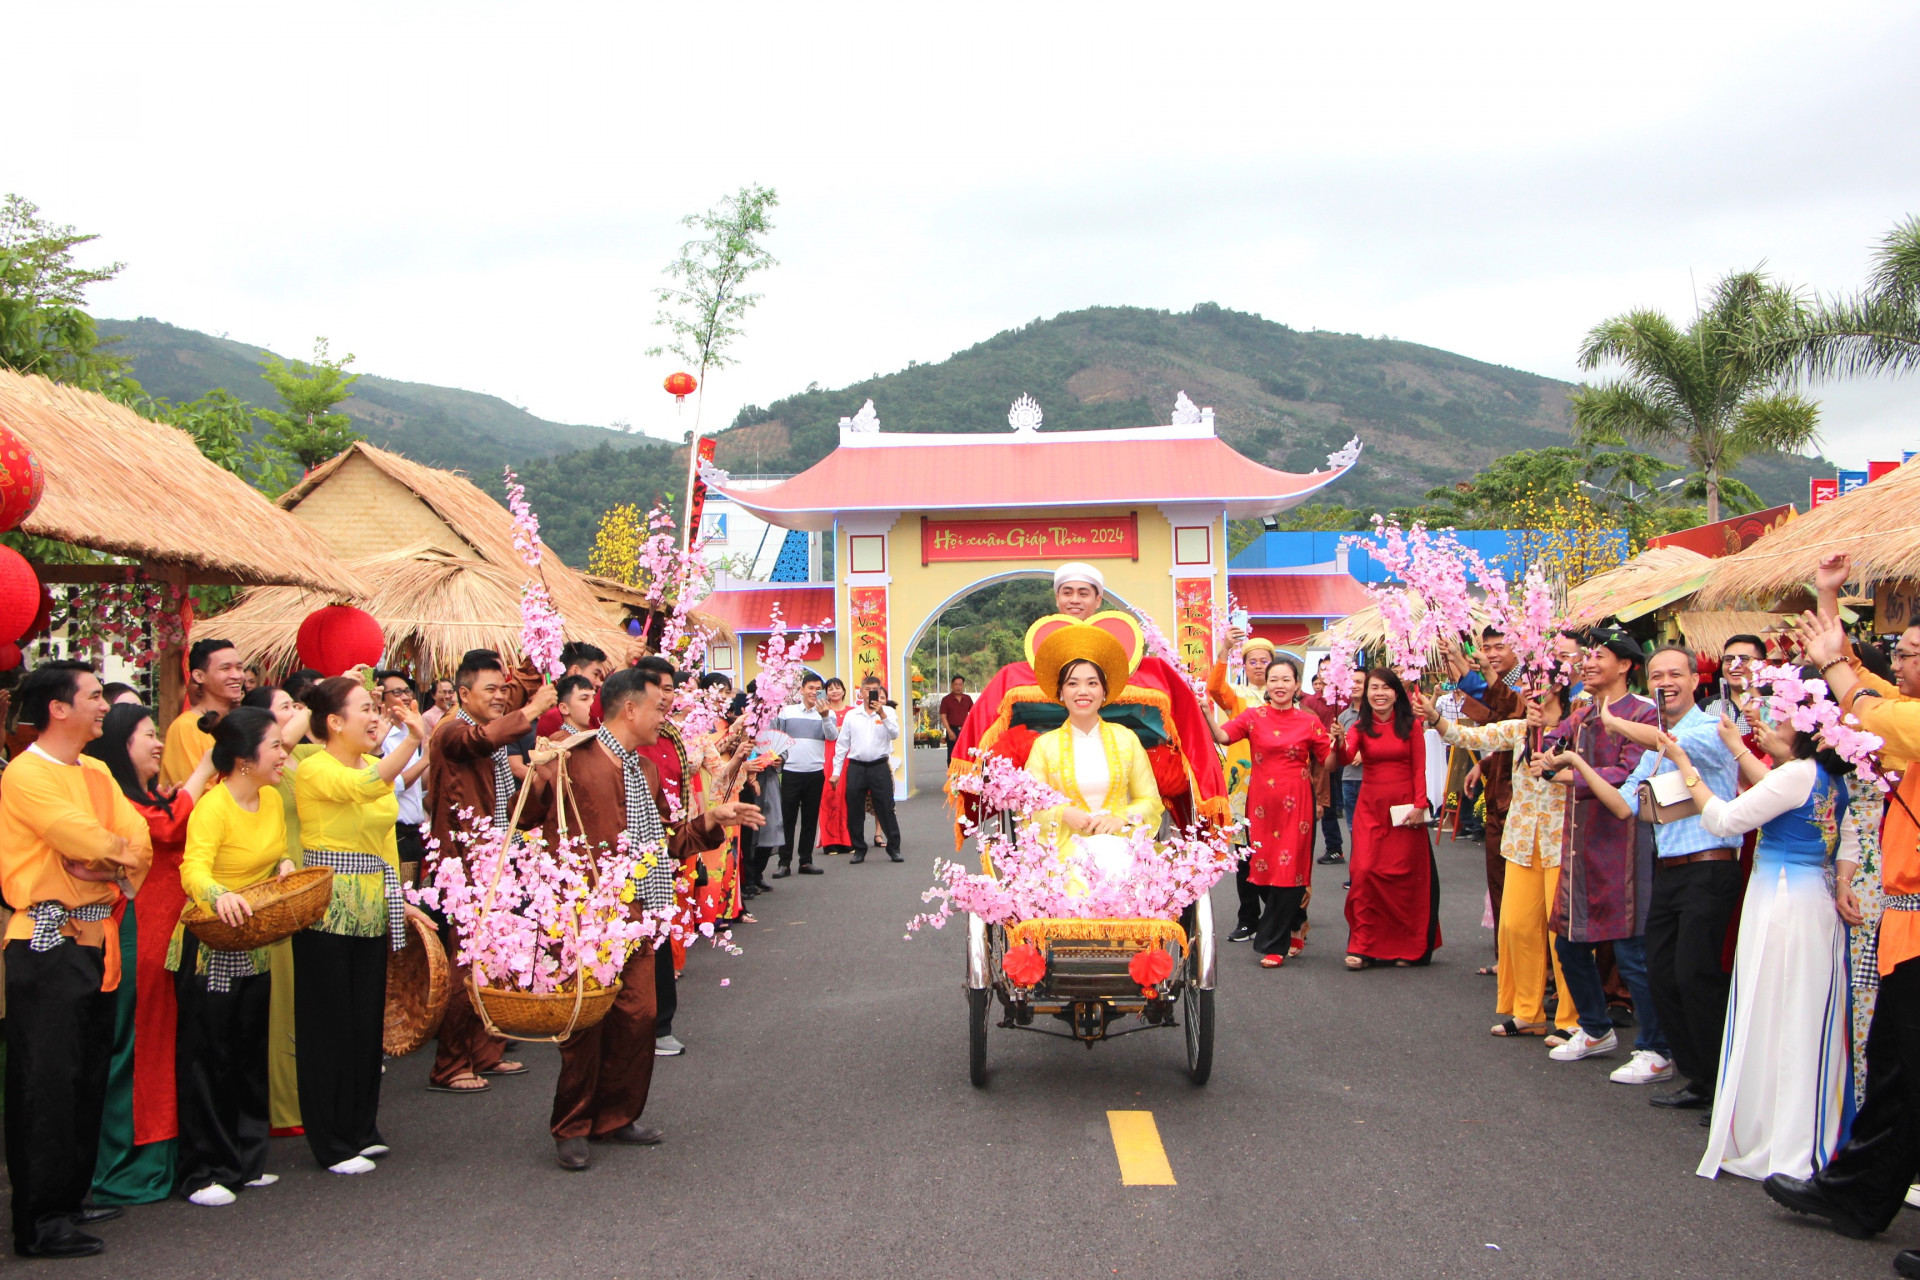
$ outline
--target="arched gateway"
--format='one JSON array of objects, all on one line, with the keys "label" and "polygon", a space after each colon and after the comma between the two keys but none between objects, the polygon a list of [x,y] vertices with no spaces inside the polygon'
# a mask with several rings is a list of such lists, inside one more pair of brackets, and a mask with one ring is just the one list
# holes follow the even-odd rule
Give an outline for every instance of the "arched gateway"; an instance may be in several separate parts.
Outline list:
[{"label": "arched gateway", "polygon": [[[776,527],[834,533],[833,583],[771,583],[717,594],[711,607],[744,636],[737,677],[751,677],[750,637],[776,600],[790,628],[817,621],[829,603],[836,634],[815,665],[830,668],[851,684],[875,673],[904,705],[909,688],[907,665],[924,632],[946,607],[983,585],[1018,577],[1049,576],[1061,561],[1086,560],[1101,567],[1109,594],[1150,617],[1191,662],[1212,662],[1212,608],[1227,596],[1227,520],[1271,516],[1297,505],[1344,474],[1359,455],[1358,441],[1329,458],[1329,469],[1304,475],[1276,471],[1245,458],[1216,436],[1212,409],[1195,408],[1182,392],[1170,425],[1118,430],[1042,433],[1040,407],[1025,395],[1013,405],[1008,433],[916,434],[882,432],[871,401],[853,418],[841,419],[839,447],[806,471],[767,489],[715,485],[717,493]],[[896,791],[907,794],[905,739],[895,754]]]}]

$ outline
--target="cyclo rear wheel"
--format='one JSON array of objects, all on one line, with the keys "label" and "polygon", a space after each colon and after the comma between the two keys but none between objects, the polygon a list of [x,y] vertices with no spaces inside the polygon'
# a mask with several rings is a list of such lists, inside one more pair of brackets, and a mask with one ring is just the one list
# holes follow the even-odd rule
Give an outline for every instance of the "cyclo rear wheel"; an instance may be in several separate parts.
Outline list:
[{"label": "cyclo rear wheel", "polygon": [[986,1056],[988,1024],[992,995],[991,989],[967,989],[969,1015],[969,1079],[976,1088],[987,1084]]},{"label": "cyclo rear wheel", "polygon": [[1193,1085],[1205,1085],[1210,1077],[1214,1047],[1214,991],[1199,989],[1195,981],[1190,977],[1182,991],[1182,1017],[1187,1053],[1188,1074]]}]

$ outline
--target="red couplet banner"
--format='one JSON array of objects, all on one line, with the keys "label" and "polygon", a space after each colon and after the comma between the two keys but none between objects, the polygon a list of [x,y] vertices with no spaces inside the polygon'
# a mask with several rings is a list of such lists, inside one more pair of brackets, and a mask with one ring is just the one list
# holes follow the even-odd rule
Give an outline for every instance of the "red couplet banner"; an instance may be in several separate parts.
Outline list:
[{"label": "red couplet banner", "polygon": [[1177,633],[1174,642],[1183,662],[1191,672],[1203,675],[1210,669],[1215,659],[1213,648],[1213,580],[1209,578],[1175,579],[1174,586]]},{"label": "red couplet banner", "polygon": [[954,520],[922,517],[922,565],[940,562],[1016,559],[1055,560],[1085,560],[1103,558],[1139,559],[1138,513],[1115,516],[1055,518],[1039,517],[1029,520]]},{"label": "red couplet banner", "polygon": [[852,587],[848,593],[852,625],[850,629],[853,644],[850,656],[850,672],[856,686],[868,675],[876,676],[885,684],[888,680],[888,599],[886,587]]}]

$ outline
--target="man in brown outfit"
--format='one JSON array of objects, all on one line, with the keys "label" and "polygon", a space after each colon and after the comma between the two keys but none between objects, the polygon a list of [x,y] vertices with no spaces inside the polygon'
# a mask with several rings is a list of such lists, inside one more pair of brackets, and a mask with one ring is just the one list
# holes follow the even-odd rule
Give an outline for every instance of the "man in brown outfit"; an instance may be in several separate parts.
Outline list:
[{"label": "man in brown outfit", "polygon": [[[554,687],[529,670],[510,677],[494,650],[472,650],[464,656],[456,675],[456,711],[443,717],[429,739],[428,834],[437,847],[429,852],[429,867],[441,858],[463,856],[457,833],[470,827],[461,812],[507,824],[517,788],[507,758],[507,746],[529,733],[541,714],[555,703]],[[522,1063],[502,1059],[506,1041],[487,1033],[466,992],[467,966],[456,966],[452,978],[454,990],[438,1032],[438,1050],[427,1088],[441,1092],[478,1093],[491,1087],[482,1075],[517,1075],[527,1070]],[[520,829],[538,825],[546,818],[548,783],[531,775]],[[449,957],[456,956],[457,939],[447,926]],[[423,880],[432,873],[423,866]]]},{"label": "man in brown outfit", "polygon": [[[632,910],[671,908],[673,900],[673,870],[678,863],[721,844],[727,827],[759,828],[764,820],[759,808],[734,801],[719,804],[674,826],[666,824],[667,803],[656,766],[638,751],[657,742],[670,698],[669,677],[658,671],[637,666],[615,673],[601,688],[603,724],[594,737],[577,742],[566,752],[564,798],[570,824],[596,852],[615,849],[624,834],[631,849],[662,839],[667,849],[638,881]],[[589,1140],[648,1145],[662,1141],[661,1131],[638,1124],[646,1103],[655,1059],[655,949],[642,942],[623,965],[620,994],[602,1021],[563,1040],[551,1125],[559,1166],[576,1172],[590,1164]]]}]

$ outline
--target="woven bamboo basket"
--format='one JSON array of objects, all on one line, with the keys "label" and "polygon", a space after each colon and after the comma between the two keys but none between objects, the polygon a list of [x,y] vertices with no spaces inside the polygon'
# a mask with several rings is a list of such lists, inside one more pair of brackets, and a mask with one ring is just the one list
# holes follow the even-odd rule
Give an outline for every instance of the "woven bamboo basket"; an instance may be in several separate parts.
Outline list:
[{"label": "woven bamboo basket", "polygon": [[408,935],[406,948],[389,956],[382,1046],[387,1056],[398,1057],[411,1053],[435,1034],[445,1012],[452,990],[452,970],[432,918],[410,904],[405,910]]},{"label": "woven bamboo basket", "polygon": [[[542,1039],[587,1029],[601,1020],[610,1009],[621,988],[621,982],[617,980],[607,987],[588,986],[583,996],[577,996],[570,982],[562,991],[543,994],[469,984],[469,990],[485,1022],[493,1029],[507,1036],[524,1039]],[[574,1016],[578,999],[578,1017]]]},{"label": "woven bamboo basket", "polygon": [[284,939],[318,921],[325,913],[331,901],[333,870],[323,867],[298,869],[283,879],[275,877],[239,891],[252,907],[253,913],[239,928],[228,926],[210,910],[196,903],[182,914],[182,921],[208,949],[223,951],[253,950]]}]

